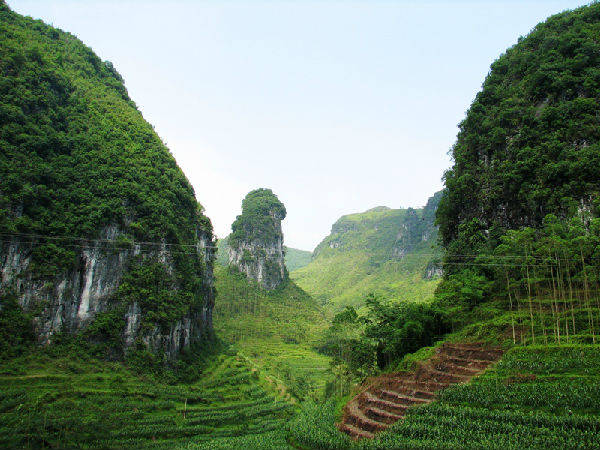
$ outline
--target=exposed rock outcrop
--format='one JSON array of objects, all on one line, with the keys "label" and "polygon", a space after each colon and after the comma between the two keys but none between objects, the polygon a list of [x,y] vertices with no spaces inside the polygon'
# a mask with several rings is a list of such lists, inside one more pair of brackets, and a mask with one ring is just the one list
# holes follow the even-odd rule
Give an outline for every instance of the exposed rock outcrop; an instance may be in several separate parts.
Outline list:
[{"label": "exposed rock outcrop", "polygon": [[[166,272],[174,272],[172,257],[166,245],[150,250],[137,243],[127,247],[113,245],[123,231],[117,226],[104,227],[97,240],[86,241],[86,245],[78,245],[77,263],[62,273],[51,278],[40,276],[37,270],[32,270],[32,250],[38,243],[35,238],[27,240],[16,238],[5,241],[0,248],[0,269],[1,279],[0,294],[12,293],[16,295],[20,305],[27,311],[33,312],[36,332],[40,343],[49,344],[57,332],[76,333],[92,323],[97,315],[117,306],[116,291],[133,258],[139,258],[143,261],[157,260],[163,264]],[[130,304],[124,316],[124,326],[122,331],[124,352],[139,339],[153,352],[163,352],[171,359],[192,342],[212,333],[212,309],[214,302],[214,294],[212,268],[213,250],[212,235],[201,230],[197,235],[196,253],[206,269],[202,275],[204,288],[202,292],[203,306],[199,311],[192,310],[165,330],[155,326],[140,335],[144,312],[136,301]]]},{"label": "exposed rock outcrop", "polygon": [[284,206],[277,198],[270,189],[257,189],[249,193],[242,202],[242,214],[238,216],[232,226],[232,233],[229,238],[229,264],[237,268],[249,278],[255,280],[266,289],[274,289],[287,279],[288,274],[285,266],[284,257],[283,234],[281,228],[281,221],[286,217],[286,211]]},{"label": "exposed rock outcrop", "polygon": [[434,260],[429,262],[426,268],[424,273],[423,278],[429,280],[443,276],[443,269],[442,265],[441,260]]}]

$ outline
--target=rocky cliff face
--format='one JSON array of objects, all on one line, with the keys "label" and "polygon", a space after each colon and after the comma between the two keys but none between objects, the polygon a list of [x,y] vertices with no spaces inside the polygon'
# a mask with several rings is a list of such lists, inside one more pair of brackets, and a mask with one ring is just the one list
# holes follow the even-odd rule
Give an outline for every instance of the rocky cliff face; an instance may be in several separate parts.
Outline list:
[{"label": "rocky cliff face", "polygon": [[[36,239],[13,238],[4,242],[0,248],[0,269],[1,279],[0,294],[15,294],[23,309],[34,313],[34,323],[40,344],[50,344],[57,332],[75,333],[84,329],[100,314],[118,306],[120,302],[114,297],[122,279],[134,258],[139,258],[141,262],[153,260],[160,261],[168,273],[175,270],[171,254],[165,243],[150,251],[141,244],[133,244],[129,248],[115,247],[114,242],[123,233],[118,225],[104,227],[98,238],[77,246],[77,264],[60,274],[49,278],[41,276],[32,264],[32,251],[38,243]],[[141,327],[145,313],[136,300],[127,306],[127,311],[123,316],[123,348],[125,352],[139,339],[150,351],[163,352],[171,359],[192,342],[212,333],[212,309],[214,302],[214,294],[212,270],[213,250],[212,235],[203,231],[198,233],[196,249],[197,255],[207,269],[203,275],[203,306],[198,310],[191,310],[165,330],[156,325],[142,332]]]},{"label": "rocky cliff face", "polygon": [[229,238],[229,264],[237,268],[249,278],[255,280],[266,289],[274,289],[287,279],[287,272],[284,261],[285,253],[283,243],[283,234],[281,228],[281,221],[287,216],[283,205],[269,189],[259,189],[249,193],[243,201],[242,206],[242,215],[238,216],[232,226],[232,233]]},{"label": "rocky cliff face", "polygon": [[419,244],[423,242],[430,242],[434,245],[437,238],[438,231],[435,225],[435,213],[442,196],[442,191],[439,191],[429,198],[425,207],[420,211],[410,208],[407,209],[406,214],[399,225],[395,243],[392,249],[392,256],[396,258],[402,258]]}]

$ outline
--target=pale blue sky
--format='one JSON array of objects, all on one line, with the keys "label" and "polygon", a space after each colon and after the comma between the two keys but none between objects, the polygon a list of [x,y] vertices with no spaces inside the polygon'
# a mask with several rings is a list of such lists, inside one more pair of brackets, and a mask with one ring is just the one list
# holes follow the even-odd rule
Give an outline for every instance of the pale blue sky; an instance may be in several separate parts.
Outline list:
[{"label": "pale blue sky", "polygon": [[492,61],[549,15],[588,3],[584,1],[555,0],[521,1],[300,1],[263,1],[7,0],[16,12],[38,18],[76,35],[103,59],[112,61],[125,80],[130,95],[170,149],[195,188],[198,200],[204,205],[219,237],[227,235],[245,194],[255,187],[270,187],[286,205],[289,217],[284,221],[285,241],[289,246],[312,250],[339,216],[381,205],[392,207],[422,206],[441,185],[441,175],[451,165],[447,153],[456,138],[457,127],[482,83]]}]

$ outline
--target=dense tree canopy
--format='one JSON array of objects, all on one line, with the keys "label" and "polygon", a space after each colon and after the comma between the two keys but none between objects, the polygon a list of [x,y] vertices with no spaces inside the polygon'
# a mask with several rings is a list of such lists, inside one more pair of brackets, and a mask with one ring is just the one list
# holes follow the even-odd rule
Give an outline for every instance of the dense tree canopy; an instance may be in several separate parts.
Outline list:
[{"label": "dense tree canopy", "polygon": [[259,188],[248,193],[242,202],[242,214],[238,216],[232,225],[232,232],[228,239],[231,246],[237,247],[240,242],[253,242],[265,244],[277,239],[281,233],[280,225],[280,221],[286,217],[286,209],[271,189]]},{"label": "dense tree canopy", "polygon": [[[72,35],[12,11],[0,0],[0,154],[0,243],[21,242],[31,243],[33,262],[29,267],[35,277],[51,279],[78,264],[80,251],[107,226],[115,226],[120,231],[116,247],[129,246],[135,241],[145,243],[139,249],[140,256],[157,255],[161,244],[168,244],[175,271],[168,274],[162,262],[145,268],[146,274],[134,263],[118,295],[128,302],[143,299],[149,323],[163,325],[204,304],[208,291],[205,262],[194,247],[201,232],[208,237],[212,236],[211,225],[196,200],[193,189],[167,148],[130,99],[121,77],[110,63],[100,60],[92,50]],[[162,284],[150,285],[158,279]]]},{"label": "dense tree canopy", "polygon": [[446,190],[437,213],[441,236],[450,255],[470,255],[493,248],[506,230],[525,226],[540,227],[546,214],[554,214],[560,218],[571,217],[578,209],[597,210],[600,186],[600,40],[600,4],[593,4],[573,11],[557,14],[541,24],[493,63],[489,74],[460,126],[458,138],[452,150],[455,165],[445,173]]},{"label": "dense tree canopy", "polygon": [[[169,242],[193,242],[198,228],[210,229],[210,222],[203,216],[190,184],[163,143],[129,98],[122,79],[110,62],[103,62],[85,45],[72,35],[12,12],[2,1],[0,7],[0,185],[0,233],[30,233],[59,236],[94,237],[103,226],[116,223],[135,237],[146,241],[166,238]],[[70,247],[58,244],[37,247],[36,251],[59,266],[69,262]]]}]

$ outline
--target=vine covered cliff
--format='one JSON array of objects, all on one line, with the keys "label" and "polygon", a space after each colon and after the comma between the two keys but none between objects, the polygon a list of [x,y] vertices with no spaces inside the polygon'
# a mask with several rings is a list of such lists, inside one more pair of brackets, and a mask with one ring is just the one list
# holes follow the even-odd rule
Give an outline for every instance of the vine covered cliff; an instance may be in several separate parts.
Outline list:
[{"label": "vine covered cliff", "polygon": [[599,207],[600,179],[600,130],[598,118],[600,114],[600,3],[554,15],[539,25],[495,61],[484,83],[461,124],[457,140],[452,149],[454,165],[445,175],[446,192],[437,213],[442,239],[449,258],[475,254],[493,249],[507,230],[525,227],[539,228],[546,216],[551,214],[563,219],[585,211],[595,213]]},{"label": "vine covered cliff", "polygon": [[0,6],[0,183],[0,306],[10,297],[33,316],[36,334],[42,343],[50,343],[58,332],[83,334],[95,341],[110,342],[110,355],[122,355],[131,348],[139,346],[174,357],[183,348],[212,334],[211,312],[213,301],[213,236],[210,221],[204,216],[191,186],[171,154],[129,97],[121,77],[109,62],[103,61],[73,35],[13,12],[2,2]]},{"label": "vine covered cliff", "polygon": [[247,194],[242,203],[242,214],[238,216],[232,225],[232,232],[228,238],[229,250],[229,264],[236,267],[249,278],[258,282],[266,289],[274,289],[287,279],[288,274],[285,265],[284,257],[283,234],[281,228],[281,222],[286,216],[286,211],[284,206],[270,189],[256,189]]}]

